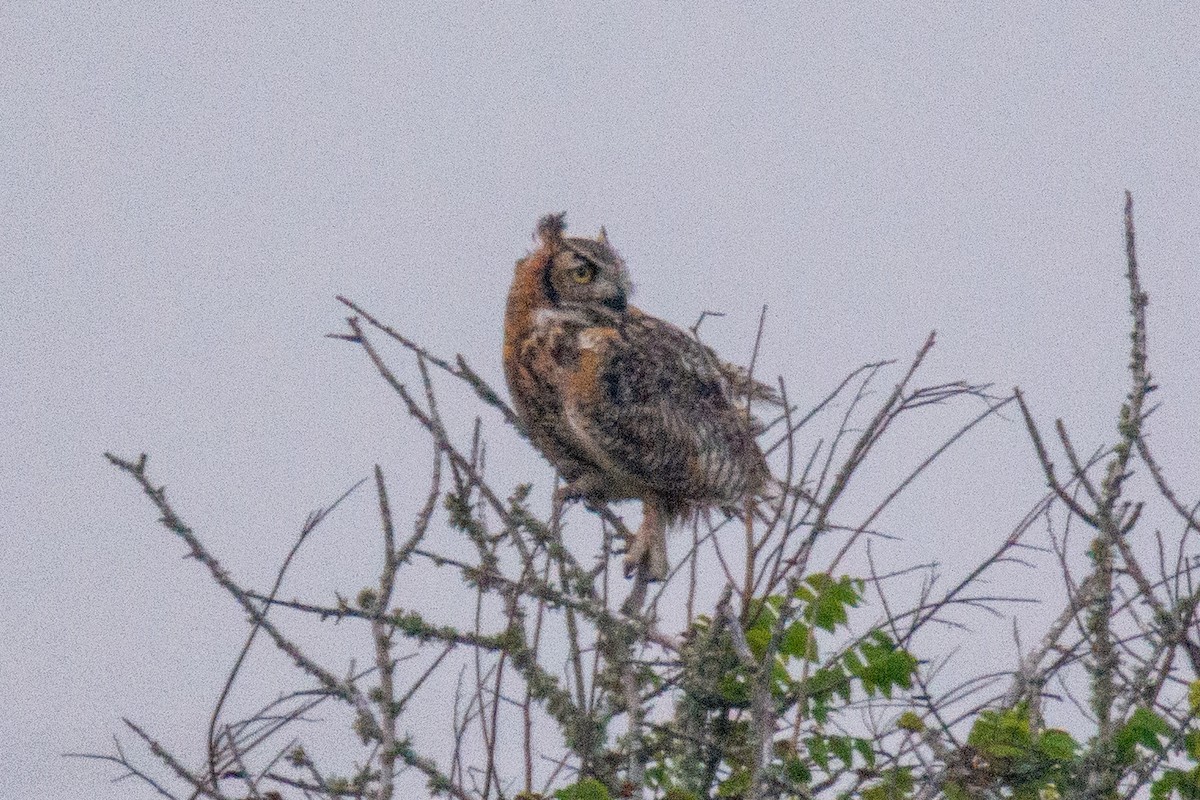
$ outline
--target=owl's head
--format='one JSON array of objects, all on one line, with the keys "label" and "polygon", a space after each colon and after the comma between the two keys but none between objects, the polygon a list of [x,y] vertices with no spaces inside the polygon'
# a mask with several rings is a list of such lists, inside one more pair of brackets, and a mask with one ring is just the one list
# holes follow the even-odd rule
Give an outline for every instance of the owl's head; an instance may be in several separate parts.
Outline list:
[{"label": "owl's head", "polygon": [[603,227],[596,239],[564,236],[565,213],[545,215],[538,223],[537,232],[543,248],[549,251],[543,278],[545,292],[551,303],[561,307],[593,307],[600,305],[617,312],[625,312],[631,287],[624,261],[610,244]]}]

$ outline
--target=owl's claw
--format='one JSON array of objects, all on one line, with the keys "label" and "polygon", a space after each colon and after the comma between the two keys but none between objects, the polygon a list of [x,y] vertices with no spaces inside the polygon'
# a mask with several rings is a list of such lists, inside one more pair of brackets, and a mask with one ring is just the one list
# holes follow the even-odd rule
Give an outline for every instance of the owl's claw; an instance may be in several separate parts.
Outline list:
[{"label": "owl's claw", "polygon": [[633,578],[635,574],[639,571],[648,553],[648,549],[644,540],[636,536],[630,544],[623,560],[624,576],[628,579]]},{"label": "owl's claw", "polygon": [[660,501],[655,498],[647,498],[643,503],[643,518],[638,530],[628,539],[628,551],[624,559],[624,574],[628,579],[637,574],[646,581],[665,581],[670,571],[666,542],[666,526],[667,520]]},{"label": "owl's claw", "polygon": [[554,492],[552,499],[555,508],[562,508],[567,503],[582,500],[589,509],[599,508],[603,502],[603,497],[602,493],[603,481],[594,475],[587,475],[557,488]]},{"label": "owl's claw", "polygon": [[632,540],[623,561],[624,574],[627,579],[632,578],[639,573],[649,582],[665,581],[670,571],[668,556],[665,547],[665,540],[660,543],[656,541],[649,541],[647,536],[635,535]]}]

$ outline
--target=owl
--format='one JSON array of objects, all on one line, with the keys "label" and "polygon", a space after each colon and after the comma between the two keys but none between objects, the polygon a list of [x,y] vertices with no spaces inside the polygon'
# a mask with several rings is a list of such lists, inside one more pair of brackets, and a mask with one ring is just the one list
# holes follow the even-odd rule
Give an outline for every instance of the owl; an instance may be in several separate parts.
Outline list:
[{"label": "owl", "polygon": [[538,248],[517,263],[507,302],[503,349],[504,368],[515,409],[533,443],[566,480],[555,500],[582,499],[591,505],[633,499],[642,501],[643,519],[628,548],[624,565],[627,578],[640,571],[649,580],[663,580],[669,572],[666,527],[697,508],[732,505],[758,492],[770,476],[756,439],[754,423],[736,397],[754,389],[744,372],[726,364],[692,335],[629,304],[631,285],[624,262],[601,229],[597,238],[565,237],[565,213],[543,217],[537,225]]}]

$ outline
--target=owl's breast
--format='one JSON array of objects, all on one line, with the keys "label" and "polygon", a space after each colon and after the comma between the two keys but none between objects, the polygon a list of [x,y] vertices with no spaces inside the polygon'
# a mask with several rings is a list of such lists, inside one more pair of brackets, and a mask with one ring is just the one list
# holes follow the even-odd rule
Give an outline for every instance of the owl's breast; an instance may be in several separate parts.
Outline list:
[{"label": "owl's breast", "polygon": [[525,425],[533,443],[568,480],[574,480],[587,471],[600,468],[589,455],[587,444],[581,440],[567,416],[566,401],[570,383],[580,372],[582,357],[579,341],[581,327],[554,319],[545,319],[525,330],[521,336],[505,342],[505,372],[516,412]]}]

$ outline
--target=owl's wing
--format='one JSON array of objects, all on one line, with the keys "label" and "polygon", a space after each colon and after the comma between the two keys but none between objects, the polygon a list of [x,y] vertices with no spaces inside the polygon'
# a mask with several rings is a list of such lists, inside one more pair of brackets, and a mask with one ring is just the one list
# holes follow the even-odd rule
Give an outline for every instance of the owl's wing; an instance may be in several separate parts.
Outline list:
[{"label": "owl's wing", "polygon": [[731,402],[729,382],[720,362],[707,347],[671,324],[642,314],[632,314],[611,327],[587,328],[579,334],[579,365],[564,393],[570,423],[587,442],[605,471],[623,475],[665,496],[681,500],[734,501],[760,480],[766,469],[745,413]]}]

